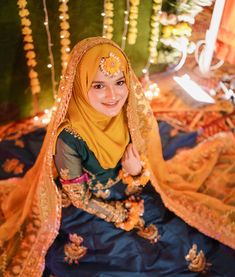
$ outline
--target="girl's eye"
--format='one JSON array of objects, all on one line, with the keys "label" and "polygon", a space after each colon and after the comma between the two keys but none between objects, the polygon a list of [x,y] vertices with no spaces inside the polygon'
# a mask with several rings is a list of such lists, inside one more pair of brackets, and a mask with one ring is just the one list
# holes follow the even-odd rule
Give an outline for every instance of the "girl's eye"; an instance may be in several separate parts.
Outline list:
[{"label": "girl's eye", "polygon": [[101,84],[97,84],[92,86],[94,87],[93,88],[97,89],[101,89],[105,86]]},{"label": "girl's eye", "polygon": [[121,85],[125,84],[125,81],[123,80],[121,80],[117,82],[118,87],[119,86],[123,86]]}]

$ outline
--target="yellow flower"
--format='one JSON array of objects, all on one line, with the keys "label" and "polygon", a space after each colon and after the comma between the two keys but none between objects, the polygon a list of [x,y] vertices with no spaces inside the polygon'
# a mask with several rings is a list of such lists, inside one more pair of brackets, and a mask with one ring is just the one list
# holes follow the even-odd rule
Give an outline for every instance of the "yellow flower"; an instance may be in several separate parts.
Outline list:
[{"label": "yellow flower", "polygon": [[26,43],[24,46],[24,50],[27,50],[25,51],[30,50],[34,49],[34,45],[31,43]]},{"label": "yellow flower", "polygon": [[135,6],[139,5],[140,4],[140,0],[130,0],[130,3]]},{"label": "yellow flower", "polygon": [[22,34],[24,35],[28,35],[32,34],[32,30],[28,27],[24,27],[22,30]]},{"label": "yellow flower", "polygon": [[24,26],[30,26],[31,24],[31,22],[28,18],[24,17],[21,19],[21,24]]},{"label": "yellow flower", "polygon": [[38,78],[34,78],[30,80],[30,85],[33,86],[38,86],[39,84],[39,82]]},{"label": "yellow flower", "polygon": [[62,38],[64,39],[61,39],[61,45],[66,46],[67,46],[72,42],[68,39],[66,38]]},{"label": "yellow flower", "polygon": [[27,59],[32,59],[36,57],[36,55],[34,51],[28,51],[26,54]]},{"label": "yellow flower", "polygon": [[69,38],[70,34],[67,30],[64,30],[60,31],[60,36],[62,36],[64,38]]},{"label": "yellow flower", "polygon": [[110,3],[106,3],[104,6],[105,10],[107,9],[108,10],[113,10],[113,3],[109,2]]},{"label": "yellow flower", "polygon": [[33,95],[39,93],[41,89],[39,85],[35,86],[32,86],[31,89]]},{"label": "yellow flower", "polygon": [[114,15],[112,10],[107,10],[105,13],[107,17],[113,17],[113,15]]},{"label": "yellow flower", "polygon": [[38,73],[32,69],[31,69],[29,73],[29,78],[31,79],[32,78],[36,78],[38,75]]},{"label": "yellow flower", "polygon": [[19,7],[20,8],[25,8],[27,4],[27,1],[25,0],[18,0],[17,4]]},{"label": "yellow flower", "polygon": [[33,39],[31,35],[27,35],[25,36],[24,36],[23,40],[26,42],[33,42]]},{"label": "yellow flower", "polygon": [[61,56],[61,60],[64,61],[68,61],[70,55],[67,53],[63,53]]},{"label": "yellow flower", "polygon": [[107,37],[105,38],[112,39],[113,35],[112,33],[107,32],[105,36]]},{"label": "yellow flower", "polygon": [[30,67],[35,67],[37,63],[36,63],[35,59],[30,59],[27,61],[27,65]]},{"label": "yellow flower", "polygon": [[70,28],[70,26],[68,22],[66,21],[64,21],[60,23],[60,25],[61,29],[62,29],[66,30]]},{"label": "yellow flower", "polygon": [[121,64],[119,59],[115,54],[111,53],[110,54],[107,58],[103,58],[100,63],[100,68],[102,72],[106,75],[110,76],[114,76],[120,72],[121,70]]},{"label": "yellow flower", "polygon": [[59,11],[62,12],[67,12],[68,10],[68,8],[67,4],[63,3],[59,6]]},{"label": "yellow flower", "polygon": [[109,25],[111,25],[113,22],[114,21],[110,18],[105,18],[104,20],[104,24]]},{"label": "yellow flower", "polygon": [[19,12],[20,17],[25,17],[29,15],[29,13],[28,9],[23,9],[20,11]]}]

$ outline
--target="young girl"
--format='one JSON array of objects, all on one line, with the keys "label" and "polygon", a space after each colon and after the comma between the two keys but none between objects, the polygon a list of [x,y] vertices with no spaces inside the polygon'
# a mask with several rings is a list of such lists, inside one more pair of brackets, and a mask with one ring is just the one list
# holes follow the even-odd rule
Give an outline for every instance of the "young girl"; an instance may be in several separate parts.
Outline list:
[{"label": "young girl", "polygon": [[[221,134],[189,151],[182,152],[173,159],[167,162],[163,160],[160,140],[155,119],[145,98],[141,87],[124,53],[114,42],[103,38],[97,37],[83,40],[74,47],[66,72],[60,84],[60,101],[49,125],[42,149],[35,165],[24,178],[1,183],[3,223],[0,230],[2,245],[1,268],[4,276],[41,276],[46,261],[46,270],[57,277],[76,276],[88,277],[93,276],[197,276],[205,272],[209,276],[235,276],[234,262],[235,234],[234,179],[235,165],[234,161],[235,149],[234,138],[229,134]],[[53,161],[58,175],[53,177]]]}]

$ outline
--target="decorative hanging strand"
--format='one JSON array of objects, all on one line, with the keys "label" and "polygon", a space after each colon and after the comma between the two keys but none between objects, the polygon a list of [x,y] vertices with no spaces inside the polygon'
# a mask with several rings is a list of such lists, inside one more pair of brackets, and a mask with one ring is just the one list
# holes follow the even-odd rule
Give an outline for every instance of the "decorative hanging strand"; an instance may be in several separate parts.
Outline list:
[{"label": "decorative hanging strand", "polygon": [[54,57],[53,58],[52,45],[53,45],[51,41],[51,36],[49,28],[49,22],[48,13],[47,9],[46,0],[43,0],[43,5],[45,17],[44,25],[45,25],[47,36],[48,47],[49,57],[50,62],[47,66],[50,70],[51,68],[51,77],[52,87],[53,95],[54,99],[56,99],[57,91],[56,87],[55,74]]},{"label": "decorative hanging strand", "polygon": [[28,17],[30,13],[26,6],[27,6],[27,1],[25,0],[18,0],[17,4],[19,8],[19,15],[21,18],[22,33],[23,37],[25,54],[27,61],[27,65],[29,69],[29,72],[30,84],[33,97],[33,101],[34,113],[37,113],[39,108],[38,107],[38,99],[36,95],[40,92],[41,88],[40,87],[40,83],[38,78],[38,74],[35,69],[36,65],[37,65],[36,58],[36,54],[34,50],[34,45],[31,26],[31,22],[29,18]]},{"label": "decorative hanging strand", "polygon": [[162,0],[153,0],[152,11],[151,21],[150,26],[151,26],[150,33],[149,44],[148,48],[149,52],[149,56],[148,61],[145,67],[142,71],[147,77],[149,69],[151,63],[157,63],[157,55],[158,57],[157,47],[159,40],[160,35],[159,28],[160,26],[159,21],[161,10],[162,4]]},{"label": "decorative hanging strand", "polygon": [[113,0],[104,0],[104,11],[101,15],[103,16],[103,29],[102,36],[109,39],[112,39],[113,35],[113,18],[114,14],[113,9]]},{"label": "decorative hanging strand", "polygon": [[60,25],[61,29],[60,34],[61,54],[61,59],[62,75],[63,75],[67,66],[69,57],[70,49],[70,42],[71,44],[70,38],[70,34],[69,30],[70,26],[68,20],[69,20],[68,9],[68,4],[69,0],[60,0],[61,3],[59,7],[59,11],[60,13],[59,17],[61,21]]},{"label": "decorative hanging strand", "polygon": [[126,42],[127,37],[126,37],[128,29],[129,22],[128,20],[130,9],[130,0],[126,0],[126,10],[124,12],[124,28],[122,38],[122,42],[121,47],[124,51],[125,50]]},{"label": "decorative hanging strand", "polygon": [[137,35],[138,31],[137,27],[138,13],[138,7],[140,3],[140,0],[130,0],[130,6],[129,21],[128,23],[129,25],[127,38],[128,40],[128,44],[133,45],[136,43]]}]

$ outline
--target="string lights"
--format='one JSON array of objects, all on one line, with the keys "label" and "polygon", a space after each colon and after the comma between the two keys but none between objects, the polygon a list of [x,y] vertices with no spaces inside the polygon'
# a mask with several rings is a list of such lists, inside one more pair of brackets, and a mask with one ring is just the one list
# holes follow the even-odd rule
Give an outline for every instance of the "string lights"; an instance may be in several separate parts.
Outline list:
[{"label": "string lights", "polygon": [[[38,78],[38,74],[35,69],[36,65],[37,65],[36,58],[36,54],[34,50],[34,45],[31,26],[31,22],[29,18],[28,18],[30,13],[28,9],[27,8],[27,1],[25,0],[17,0],[17,4],[19,8],[19,15],[21,18],[22,33],[23,37],[24,44],[25,56],[27,60],[27,65],[29,69],[29,71],[28,75],[30,80],[30,85],[33,96],[34,96],[39,93],[40,93],[41,88],[40,87],[40,83]],[[34,112],[37,112],[38,106],[38,104],[37,97],[34,97]]]},{"label": "string lights", "polygon": [[59,6],[59,11],[60,13],[59,18],[61,21],[60,26],[61,30],[60,33],[61,55],[61,59],[62,75],[63,75],[67,66],[69,57],[70,49],[70,42],[71,44],[70,37],[70,33],[69,31],[70,25],[68,21],[69,20],[68,9],[68,4],[69,0],[60,0],[61,4]]},{"label": "string lights", "polygon": [[122,41],[121,46],[122,50],[124,50],[126,45],[127,34],[129,22],[128,20],[130,9],[130,1],[128,0],[126,0],[126,10],[124,12],[124,28],[122,36]]},{"label": "string lights", "polygon": [[129,21],[124,22],[127,24],[129,24],[127,39],[128,40],[128,44],[133,45],[136,43],[137,35],[138,31],[137,27],[138,13],[138,7],[140,3],[140,0],[130,0],[130,6],[129,17]]},{"label": "string lights", "polygon": [[50,62],[47,66],[51,71],[51,76],[52,88],[54,100],[56,97],[57,93],[55,77],[55,72],[54,59],[52,49],[53,44],[52,44],[51,40],[51,36],[49,26],[49,22],[48,13],[47,9],[46,0],[43,0],[43,6],[45,17],[44,25],[46,30],[47,36],[48,47],[49,57]]},{"label": "string lights", "polygon": [[113,0],[105,0],[104,3],[104,10],[101,14],[102,17],[103,15],[103,29],[102,36],[109,39],[112,39],[113,35],[113,18],[114,14],[113,9]]}]

